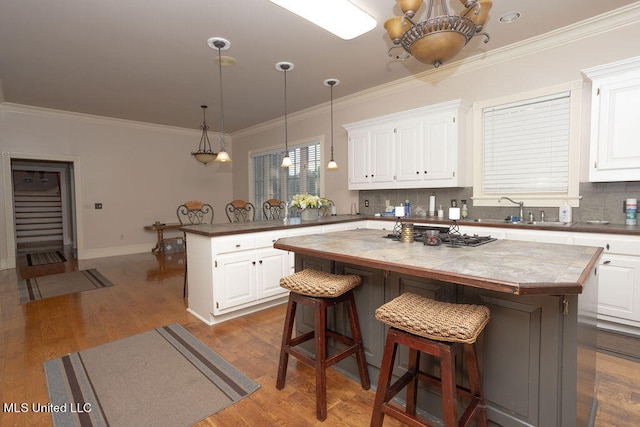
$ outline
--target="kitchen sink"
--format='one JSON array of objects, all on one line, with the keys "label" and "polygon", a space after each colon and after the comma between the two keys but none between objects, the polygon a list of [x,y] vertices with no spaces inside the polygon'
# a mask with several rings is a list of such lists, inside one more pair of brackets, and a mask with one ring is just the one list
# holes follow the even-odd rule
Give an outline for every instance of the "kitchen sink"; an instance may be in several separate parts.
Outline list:
[{"label": "kitchen sink", "polygon": [[507,224],[520,225],[527,226],[525,225],[547,226],[551,227],[555,226],[560,227],[567,227],[572,225],[575,223],[571,222],[549,221],[543,221],[521,222],[513,222],[506,219],[492,219],[480,218],[474,220],[474,222],[490,224]]}]

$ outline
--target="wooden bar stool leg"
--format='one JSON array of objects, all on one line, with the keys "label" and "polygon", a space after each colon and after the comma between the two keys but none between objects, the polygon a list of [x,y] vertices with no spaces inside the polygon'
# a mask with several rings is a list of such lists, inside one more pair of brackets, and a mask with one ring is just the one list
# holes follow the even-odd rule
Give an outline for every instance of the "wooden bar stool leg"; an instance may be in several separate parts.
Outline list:
[{"label": "wooden bar stool leg", "polygon": [[326,306],[321,300],[316,300],[314,304],[315,318],[315,352],[316,388],[316,404],[317,420],[324,421],[327,417],[326,367],[326,361],[327,357],[326,338]]},{"label": "wooden bar stool leg", "polygon": [[479,368],[475,346],[475,344],[464,344],[464,364],[466,365],[470,388],[472,395],[478,398],[478,402],[476,422],[479,427],[487,426],[488,423],[486,409],[486,405],[482,389],[479,372]]},{"label": "wooden bar stool leg", "polygon": [[443,417],[445,426],[456,426],[458,422],[456,402],[456,393],[455,370],[453,347],[442,345],[440,351],[441,382],[442,388],[442,395]]},{"label": "wooden bar stool leg", "polygon": [[373,411],[370,426],[373,427],[378,427],[382,426],[384,415],[382,411],[384,403],[387,401],[387,392],[391,382],[393,366],[397,350],[397,344],[395,341],[394,335],[391,330],[387,335],[380,370],[377,389],[375,397]]},{"label": "wooden bar stool leg", "polygon": [[358,347],[358,349],[355,353],[361,381],[362,388],[366,390],[370,389],[370,380],[368,372],[362,337],[355,300],[355,297],[352,292],[348,301],[348,311],[352,338],[354,342]]},{"label": "wooden bar stool leg", "polygon": [[406,412],[412,415],[416,414],[417,397],[418,377],[417,372],[418,374],[420,359],[420,352],[413,348],[409,349],[408,371],[412,373],[412,378],[411,382],[407,385],[406,408]]},{"label": "wooden bar stool leg", "polygon": [[280,389],[284,388],[289,354],[288,350],[293,331],[294,321],[297,304],[290,295],[289,298],[285,320],[280,354],[277,377],[276,388]]}]

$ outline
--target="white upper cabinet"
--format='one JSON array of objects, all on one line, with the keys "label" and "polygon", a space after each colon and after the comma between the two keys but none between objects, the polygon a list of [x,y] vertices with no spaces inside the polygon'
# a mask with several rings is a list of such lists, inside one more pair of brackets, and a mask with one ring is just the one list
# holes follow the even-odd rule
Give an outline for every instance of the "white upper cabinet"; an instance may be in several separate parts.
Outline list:
[{"label": "white upper cabinet", "polygon": [[464,114],[462,102],[458,100],[349,124],[344,126],[349,133],[349,156],[348,160],[349,176],[348,188],[352,190],[369,189],[450,187],[463,185],[461,178],[462,163],[460,130],[463,126],[461,114]]},{"label": "white upper cabinet", "polygon": [[592,82],[592,102],[589,176],[589,181],[619,181],[640,180],[640,145],[637,140],[640,130],[640,57],[588,69],[583,72]]}]

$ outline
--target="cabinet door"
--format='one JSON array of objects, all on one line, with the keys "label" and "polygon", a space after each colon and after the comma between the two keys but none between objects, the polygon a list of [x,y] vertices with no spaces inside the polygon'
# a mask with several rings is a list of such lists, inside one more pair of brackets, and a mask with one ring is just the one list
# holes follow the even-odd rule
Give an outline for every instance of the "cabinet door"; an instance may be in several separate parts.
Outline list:
[{"label": "cabinet door", "polygon": [[627,256],[613,255],[606,254],[602,257],[599,268],[598,314],[609,316],[629,321],[640,322],[640,258]]},{"label": "cabinet door", "polygon": [[385,126],[383,127],[371,130],[370,135],[371,171],[371,183],[394,183],[394,135],[392,126]]},{"label": "cabinet door", "polygon": [[414,120],[401,123],[395,128],[396,144],[396,180],[403,183],[421,181],[426,171],[423,165],[424,140],[422,123]]},{"label": "cabinet door", "polygon": [[259,299],[286,294],[288,291],[280,286],[280,279],[290,274],[289,267],[289,252],[271,248],[256,251],[257,273],[257,287],[258,297]]},{"label": "cabinet door", "polygon": [[591,181],[612,181],[635,180],[640,179],[640,146],[637,142],[637,136],[640,132],[640,120],[638,120],[638,111],[640,107],[640,78],[637,71],[606,79],[602,82],[594,80],[594,88],[592,96],[592,106],[591,160],[589,177]]},{"label": "cabinet door", "polygon": [[243,251],[241,252],[218,256],[214,262],[214,314],[219,314],[224,312],[228,309],[243,304],[250,303],[256,300],[257,296],[256,279],[256,268],[255,255],[254,251]]},{"label": "cabinet door", "polygon": [[368,132],[364,131],[355,131],[349,135],[348,152],[349,185],[354,184],[361,184],[370,182],[370,164],[369,141]]},{"label": "cabinet door", "polygon": [[457,154],[456,145],[456,140],[454,132],[454,116],[448,115],[442,115],[427,119],[424,126],[424,135],[425,141],[422,161],[424,170],[424,180],[430,181],[435,180],[452,179],[455,175],[454,165]]}]

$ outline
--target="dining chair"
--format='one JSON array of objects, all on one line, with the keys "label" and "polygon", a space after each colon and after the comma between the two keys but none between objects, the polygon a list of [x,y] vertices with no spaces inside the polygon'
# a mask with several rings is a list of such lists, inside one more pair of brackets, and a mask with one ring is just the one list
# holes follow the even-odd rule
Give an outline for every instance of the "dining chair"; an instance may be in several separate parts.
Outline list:
[{"label": "dining chair", "polygon": [[[214,212],[213,207],[209,204],[196,200],[190,200],[178,206],[176,213],[180,224],[184,225],[213,224]],[[187,246],[186,233],[184,233],[185,251],[185,266],[183,292],[183,297],[186,297],[187,291],[187,270],[188,266],[187,257]]]},{"label": "dining chair", "polygon": [[233,200],[226,205],[225,210],[227,216],[230,223],[249,222],[255,221],[255,209],[252,203],[241,200]]},{"label": "dining chair", "polygon": [[263,211],[265,220],[273,220],[280,219],[284,218],[286,209],[286,202],[282,201],[278,199],[270,199],[263,203]]}]

